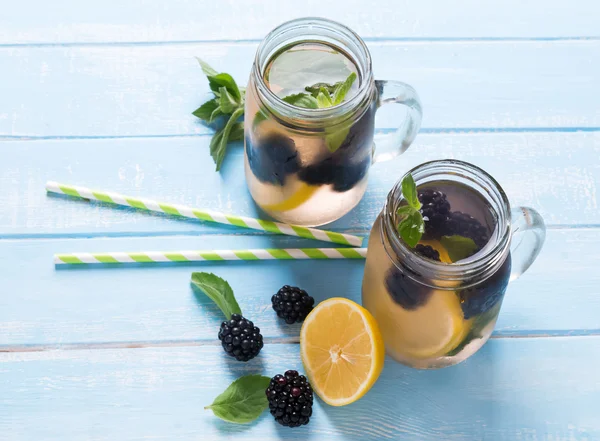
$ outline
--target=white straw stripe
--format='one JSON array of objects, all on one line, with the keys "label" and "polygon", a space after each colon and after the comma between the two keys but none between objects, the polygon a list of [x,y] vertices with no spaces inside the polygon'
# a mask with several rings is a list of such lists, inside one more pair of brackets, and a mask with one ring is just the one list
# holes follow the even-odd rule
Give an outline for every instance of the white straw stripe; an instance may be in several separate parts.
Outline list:
[{"label": "white straw stripe", "polygon": [[99,262],[92,254],[88,253],[75,253],[75,257],[76,257],[80,260],[85,263],[97,263]]},{"label": "white straw stripe", "polygon": [[[329,236],[329,232],[313,228],[303,228],[296,231],[289,225],[277,222],[263,221],[257,219],[226,214],[213,211],[160,202],[153,200],[127,196],[116,193],[103,191],[95,191],[85,187],[67,185],[48,180],[46,184],[46,190],[51,193],[68,194],[73,197],[79,196],[83,199],[90,200],[103,200],[103,202],[111,203],[108,198],[115,204],[129,207],[137,205],[138,208],[162,213],[166,212],[159,206],[163,205],[175,208],[183,216],[198,219],[193,211],[205,213],[212,218],[214,222],[230,225],[235,224],[239,226],[263,231],[267,230],[271,232],[312,239],[315,239],[347,245],[361,246],[363,239],[357,236],[345,234],[333,235],[333,239]],[[144,207],[141,207],[134,201],[139,201]],[[266,229],[261,223],[268,222]],[[99,199],[93,193],[101,194]],[[127,199],[133,200],[133,204],[128,202]],[[172,210],[167,209],[167,213]]]},{"label": "white straw stripe", "polygon": [[127,253],[117,252],[115,253],[109,253],[111,257],[112,257],[119,262],[124,263],[132,263],[136,261],[130,257]]},{"label": "white straw stripe", "polygon": [[297,259],[307,259],[308,257],[304,252],[299,249],[285,249],[285,251],[293,257]]},{"label": "white straw stripe", "polygon": [[327,257],[335,259],[336,258],[341,258],[343,257],[340,252],[334,249],[330,249],[324,248],[325,249],[321,249],[321,250]]},{"label": "white straw stripe", "polygon": [[177,253],[182,255],[189,260],[194,261],[199,261],[206,260],[196,251],[183,251],[179,253]]},{"label": "white straw stripe", "polygon": [[226,260],[241,260],[234,252],[233,250],[216,250],[215,253],[217,254],[221,257]]},{"label": "white straw stripe", "polygon": [[150,258],[156,262],[170,262],[171,260],[167,258],[164,254],[165,253],[157,252],[149,252],[145,254]]},{"label": "white straw stripe", "polygon": [[258,258],[262,260],[271,260],[276,259],[269,252],[263,249],[257,249],[255,250],[248,250],[250,251]]}]

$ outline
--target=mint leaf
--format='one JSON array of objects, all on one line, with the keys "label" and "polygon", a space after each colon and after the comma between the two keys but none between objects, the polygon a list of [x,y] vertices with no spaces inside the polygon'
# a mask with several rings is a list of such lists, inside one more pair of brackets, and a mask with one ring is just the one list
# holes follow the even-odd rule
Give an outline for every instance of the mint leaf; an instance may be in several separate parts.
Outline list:
[{"label": "mint leaf", "polygon": [[210,143],[210,151],[216,165],[216,171],[220,170],[222,163],[224,159],[229,139],[230,133],[238,119],[244,114],[244,108],[237,108],[230,117],[224,128],[216,133]]},{"label": "mint leaf", "polygon": [[218,74],[218,72],[213,69],[210,65],[198,57],[196,57],[196,58],[200,65],[202,69],[204,74],[207,76],[213,76]]},{"label": "mint leaf", "polygon": [[403,195],[409,206],[413,207],[414,209],[419,210],[422,206],[418,198],[416,186],[414,179],[410,173],[405,176],[402,182],[402,191]]},{"label": "mint leaf", "polygon": [[334,132],[326,134],[325,138],[327,147],[330,152],[333,153],[339,149],[346,138],[350,130],[350,125],[344,128]]},{"label": "mint leaf", "polygon": [[229,93],[233,96],[235,100],[239,101],[241,98],[241,94],[237,85],[234,79],[229,74],[225,73],[220,73],[216,75],[211,75],[207,76],[209,82],[209,86],[215,95],[220,96],[220,87],[225,87]]},{"label": "mint leaf", "polygon": [[212,122],[211,116],[214,111],[219,107],[219,103],[217,99],[212,99],[207,101],[197,109],[193,113],[193,115],[207,122]]},{"label": "mint leaf", "polygon": [[469,238],[458,235],[454,235],[450,236],[441,236],[440,242],[447,252],[453,263],[471,256],[477,251],[477,246],[473,240]]},{"label": "mint leaf", "polygon": [[229,136],[229,141],[231,142],[236,141],[240,141],[244,139],[244,123],[242,122],[238,122],[234,124],[233,123]]},{"label": "mint leaf", "polygon": [[306,86],[305,89],[308,92],[314,97],[316,98],[322,88],[324,88],[328,91],[330,95],[334,93],[337,87],[344,83],[342,82],[338,82],[333,85],[331,85],[327,83],[317,83],[311,86]]},{"label": "mint leaf", "polygon": [[282,100],[294,106],[312,109],[318,109],[318,104],[316,98],[311,95],[304,93],[299,93],[284,97]]},{"label": "mint leaf", "polygon": [[333,96],[333,105],[338,105],[344,100],[346,95],[352,86],[357,77],[356,73],[352,72],[344,82],[338,85],[335,89]]},{"label": "mint leaf", "polygon": [[220,96],[220,100],[219,100],[221,111],[226,114],[232,113],[239,105],[239,101],[234,98],[229,92],[226,87],[219,87]]},{"label": "mint leaf", "polygon": [[322,87],[316,99],[318,104],[318,108],[327,108],[332,106],[333,104],[329,93],[326,89]]},{"label": "mint leaf", "polygon": [[217,396],[211,405],[204,408],[212,410],[215,416],[231,423],[248,423],[258,418],[268,407],[268,401],[265,392],[270,383],[270,378],[265,376],[257,375],[246,375],[235,380],[224,392]]},{"label": "mint leaf", "polygon": [[241,315],[241,310],[235,298],[233,291],[227,281],[211,273],[201,272],[194,272],[192,275],[191,283],[207,295],[221,310],[228,321],[233,313]]},{"label": "mint leaf", "polygon": [[208,122],[211,123],[216,119],[219,117],[224,115],[225,114],[222,110],[220,106],[216,108],[215,109],[210,116]]},{"label": "mint leaf", "polygon": [[410,206],[411,210],[400,222],[397,227],[400,236],[410,247],[414,248],[420,240],[424,232],[424,222],[421,213]]}]

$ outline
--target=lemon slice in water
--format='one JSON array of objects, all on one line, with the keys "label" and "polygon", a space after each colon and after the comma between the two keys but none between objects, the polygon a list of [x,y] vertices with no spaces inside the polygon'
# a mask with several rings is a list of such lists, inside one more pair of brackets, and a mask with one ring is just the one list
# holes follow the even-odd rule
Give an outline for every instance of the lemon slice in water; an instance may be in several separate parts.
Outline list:
[{"label": "lemon slice in water", "polygon": [[275,185],[268,183],[263,183],[257,180],[251,184],[254,186],[253,194],[258,204],[263,210],[280,212],[289,211],[298,208],[309,200],[320,187],[307,184],[299,179],[296,175],[290,175],[287,178],[284,186]]}]

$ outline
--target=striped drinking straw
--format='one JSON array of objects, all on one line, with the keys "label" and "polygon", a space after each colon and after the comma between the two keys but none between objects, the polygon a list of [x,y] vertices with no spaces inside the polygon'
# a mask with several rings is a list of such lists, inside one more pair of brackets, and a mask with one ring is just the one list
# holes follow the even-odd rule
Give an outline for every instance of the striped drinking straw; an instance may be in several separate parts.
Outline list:
[{"label": "striped drinking straw", "polygon": [[231,215],[214,211],[167,203],[149,199],[137,198],[116,193],[89,189],[85,187],[68,185],[50,181],[45,184],[47,192],[67,195],[88,200],[95,200],[110,204],[136,208],[141,210],[157,212],[171,215],[235,226],[285,235],[293,236],[358,247],[362,246],[363,238],[358,236],[317,229],[291,225],[248,217]]}]

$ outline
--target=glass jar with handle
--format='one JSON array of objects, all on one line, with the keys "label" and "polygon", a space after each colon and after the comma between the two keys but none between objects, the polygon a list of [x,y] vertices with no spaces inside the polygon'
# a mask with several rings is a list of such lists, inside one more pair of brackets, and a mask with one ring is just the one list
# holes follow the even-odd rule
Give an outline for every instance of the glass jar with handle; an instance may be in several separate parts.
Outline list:
[{"label": "glass jar with handle", "polygon": [[[362,39],[350,29],[336,22],[319,18],[302,18],[282,24],[267,35],[258,48],[246,93],[245,124],[245,172],[247,184],[254,200],[263,210],[278,220],[295,225],[316,226],[337,220],[358,204],[366,189],[369,170],[374,162],[388,160],[404,152],[413,141],[420,127],[422,112],[418,95],[412,87],[400,82],[374,80],[370,54]],[[407,110],[395,131],[374,138],[375,112],[384,104],[402,104]],[[342,84],[346,78],[355,78],[344,91],[345,100],[335,101],[339,91],[333,87]],[[321,89],[328,95],[327,88],[332,92],[330,105],[323,105],[318,94]],[[331,80],[331,85],[321,82],[305,88],[305,84],[321,79]],[[300,106],[298,96],[312,99],[309,105]],[[316,96],[307,96],[313,88]]]},{"label": "glass jar with handle", "polygon": [[[398,208],[403,204],[404,196],[400,180],[390,192],[382,211],[375,222],[370,235],[362,289],[363,305],[374,315],[380,326],[388,353],[403,364],[418,368],[440,368],[461,362],[481,348],[493,331],[508,283],[526,271],[539,254],[545,239],[545,227],[543,219],[534,209],[526,207],[511,208],[506,195],[498,183],[482,169],[463,161],[445,160],[422,164],[409,172],[415,180],[425,222],[425,234],[415,249],[408,246],[398,232]],[[466,242],[473,246],[472,252],[460,255]]]}]

